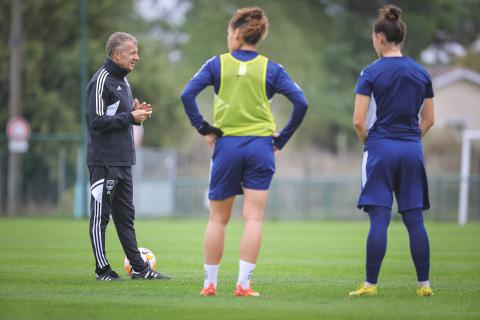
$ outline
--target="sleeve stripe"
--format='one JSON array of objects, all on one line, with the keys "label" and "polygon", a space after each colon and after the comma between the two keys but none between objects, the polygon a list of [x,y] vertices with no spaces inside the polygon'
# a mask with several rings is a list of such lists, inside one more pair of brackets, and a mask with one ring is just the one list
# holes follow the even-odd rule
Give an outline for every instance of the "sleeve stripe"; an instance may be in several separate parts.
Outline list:
[{"label": "sleeve stripe", "polygon": [[98,91],[99,84],[101,81],[101,76],[102,78],[103,74],[105,71],[106,70],[102,69],[97,79],[96,86],[95,95],[96,101],[95,105],[96,109],[96,113],[97,115],[99,114],[98,107],[99,103],[98,99],[99,95],[98,96],[99,89]]},{"label": "sleeve stripe", "polygon": [[104,115],[104,99],[103,101],[102,96],[104,89],[104,87],[106,79],[109,74],[108,72],[105,72],[105,75],[102,80],[101,88],[99,97],[100,99],[101,105],[100,110],[101,114],[99,115]]},{"label": "sleeve stripe", "polygon": [[103,75],[107,72],[103,69],[102,69],[97,79],[96,85],[96,89],[95,93],[96,101],[95,105],[96,107],[96,114],[99,115],[100,115],[99,106],[100,104],[99,99],[101,99],[101,95],[99,95],[100,89],[99,91],[99,86],[102,81]]},{"label": "sleeve stripe", "polygon": [[96,83],[96,111],[97,115],[101,116],[105,113],[104,112],[103,108],[104,104],[102,97],[105,81],[108,75],[108,72],[104,69],[102,69]]}]

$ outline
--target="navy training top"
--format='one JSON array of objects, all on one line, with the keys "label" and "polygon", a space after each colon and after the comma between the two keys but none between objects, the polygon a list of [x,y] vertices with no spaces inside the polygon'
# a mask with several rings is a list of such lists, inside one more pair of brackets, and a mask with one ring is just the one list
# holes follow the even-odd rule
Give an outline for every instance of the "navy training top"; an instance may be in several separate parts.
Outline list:
[{"label": "navy training top", "polygon": [[[275,145],[281,150],[301,123],[308,107],[308,103],[301,88],[293,81],[281,65],[273,62],[269,58],[267,67],[266,84],[266,91],[268,99],[272,99],[275,93],[280,93],[287,97],[293,104],[293,109],[288,122],[286,126],[280,131],[280,135]],[[196,128],[200,128],[204,120],[199,111],[195,98],[204,88],[210,85],[214,86],[215,94],[218,94],[221,78],[221,65],[219,56],[214,56],[206,62],[188,83],[181,94],[181,98],[186,112],[192,125]],[[241,50],[237,50],[231,53],[237,59],[243,61],[248,61],[258,57],[258,52],[254,51]]]},{"label": "navy training top", "polygon": [[356,85],[355,93],[372,97],[367,116],[367,139],[392,138],[394,139],[420,141],[422,136],[419,124],[419,114],[423,105],[424,99],[434,97],[431,79],[426,70],[410,58],[403,56],[401,57],[383,57],[370,64],[361,72]]}]

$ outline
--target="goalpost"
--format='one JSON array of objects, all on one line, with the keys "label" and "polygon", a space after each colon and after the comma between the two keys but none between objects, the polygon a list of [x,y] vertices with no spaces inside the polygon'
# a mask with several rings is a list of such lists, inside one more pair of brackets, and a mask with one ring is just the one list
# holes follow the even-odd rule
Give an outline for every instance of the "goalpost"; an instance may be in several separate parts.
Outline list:
[{"label": "goalpost", "polygon": [[474,140],[480,139],[480,130],[464,130],[462,137],[461,167],[460,177],[459,200],[459,204],[458,223],[461,225],[465,225],[468,220],[468,209],[469,187],[470,169],[471,147],[471,141]]}]

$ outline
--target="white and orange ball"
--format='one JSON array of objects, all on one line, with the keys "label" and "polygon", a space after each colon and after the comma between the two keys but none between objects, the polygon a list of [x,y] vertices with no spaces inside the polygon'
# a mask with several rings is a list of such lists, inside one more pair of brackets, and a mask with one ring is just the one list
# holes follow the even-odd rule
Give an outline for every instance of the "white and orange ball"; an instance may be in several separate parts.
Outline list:
[{"label": "white and orange ball", "polygon": [[[150,268],[154,270],[156,269],[156,260],[155,256],[152,251],[146,248],[137,248],[140,252],[142,258],[145,262],[149,264]],[[124,270],[129,274],[131,274],[132,267],[129,260],[125,257],[124,262]]]}]

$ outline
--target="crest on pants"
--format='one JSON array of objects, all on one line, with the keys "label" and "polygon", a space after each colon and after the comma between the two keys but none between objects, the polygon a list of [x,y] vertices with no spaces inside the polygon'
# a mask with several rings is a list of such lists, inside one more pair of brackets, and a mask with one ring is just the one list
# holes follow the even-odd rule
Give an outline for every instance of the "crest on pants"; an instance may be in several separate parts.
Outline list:
[{"label": "crest on pants", "polygon": [[114,180],[107,180],[106,183],[106,188],[109,192],[110,191],[113,189],[114,185]]}]

